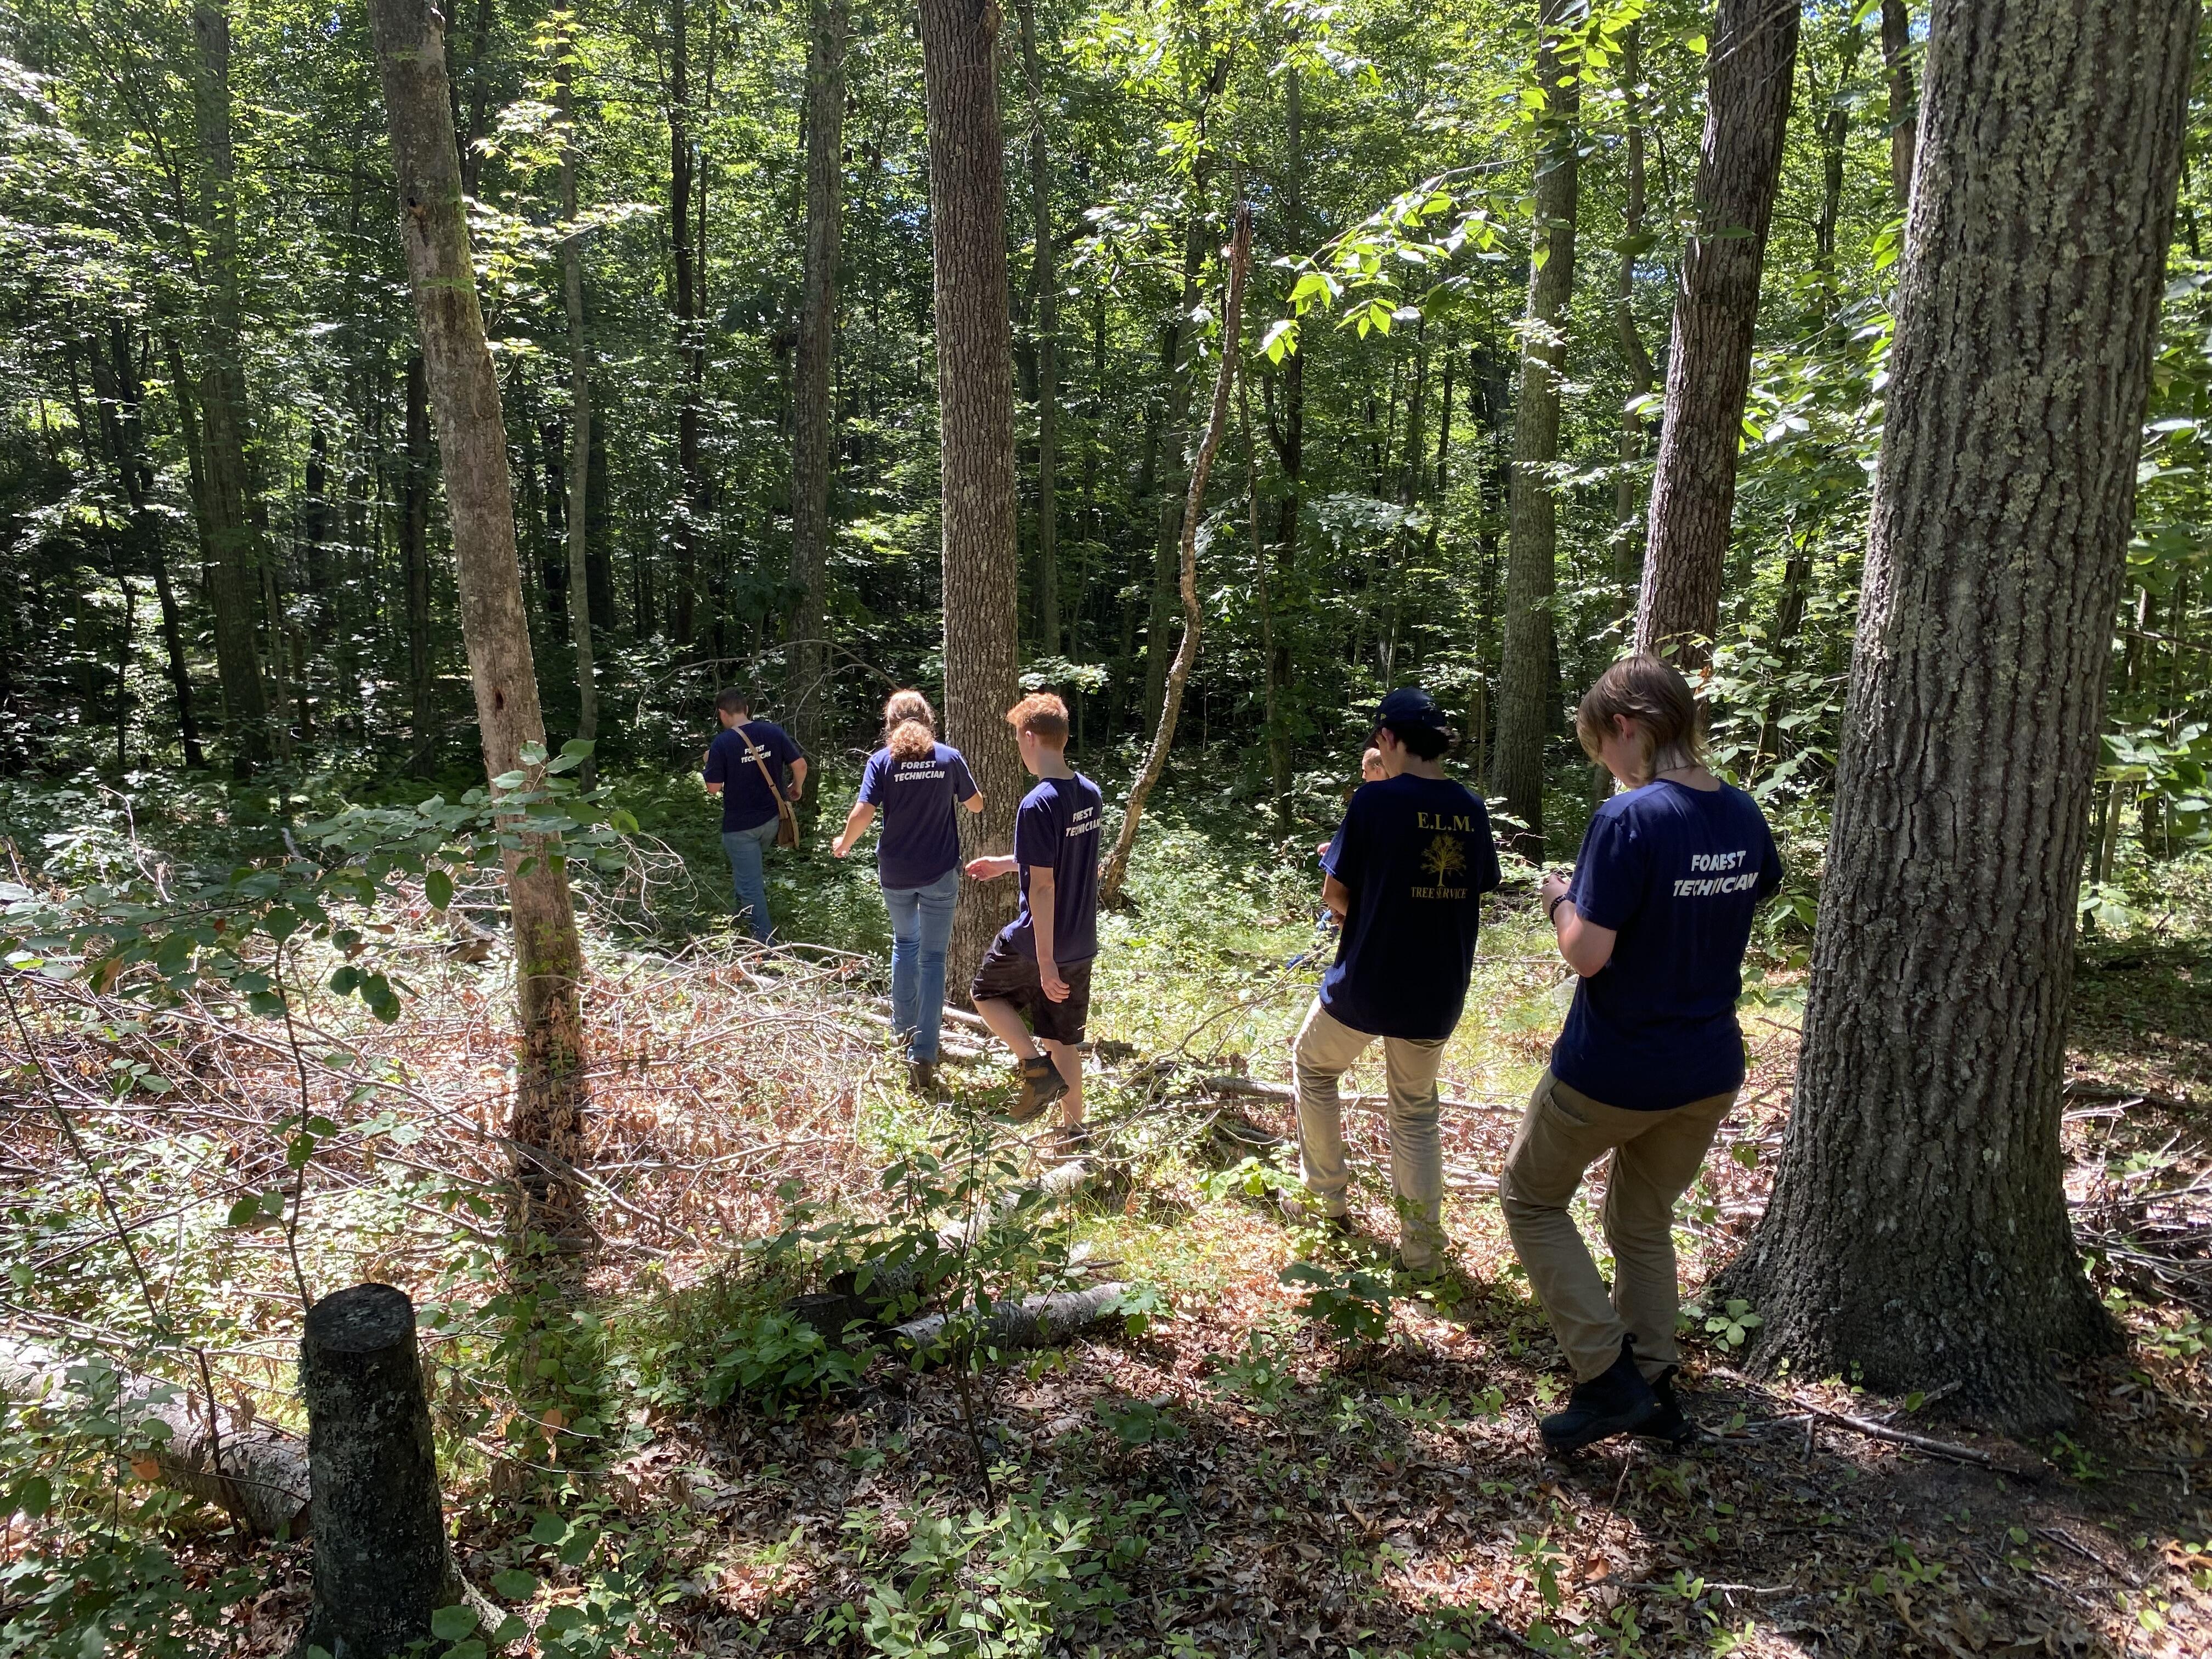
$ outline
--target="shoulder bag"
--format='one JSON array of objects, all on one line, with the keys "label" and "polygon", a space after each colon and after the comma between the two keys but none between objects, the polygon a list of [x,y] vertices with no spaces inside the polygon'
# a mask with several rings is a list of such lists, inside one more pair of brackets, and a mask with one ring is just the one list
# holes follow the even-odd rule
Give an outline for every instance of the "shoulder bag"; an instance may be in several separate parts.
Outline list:
[{"label": "shoulder bag", "polygon": [[799,843],[799,824],[793,806],[767,767],[763,756],[765,744],[757,744],[741,726],[737,732],[759,770],[775,805],[778,817],[777,847],[784,848],[796,848]]}]

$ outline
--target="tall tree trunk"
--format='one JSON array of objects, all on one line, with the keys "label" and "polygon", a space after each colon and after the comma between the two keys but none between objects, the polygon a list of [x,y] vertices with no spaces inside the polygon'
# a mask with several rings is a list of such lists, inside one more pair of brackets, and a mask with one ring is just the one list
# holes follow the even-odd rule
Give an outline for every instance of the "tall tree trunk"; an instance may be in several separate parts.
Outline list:
[{"label": "tall tree trunk", "polygon": [[[467,119],[457,148],[464,195],[474,199],[478,195],[482,159],[477,145],[484,136],[489,109],[489,82],[487,63],[494,24],[495,0],[478,0],[469,62]],[[452,95],[456,109],[459,105],[457,88]]]},{"label": "tall tree trunk", "polygon": [[1914,168],[1914,155],[1918,112],[1917,82],[1906,0],[1881,0],[1881,28],[1889,104],[1889,149],[1893,193],[1900,211],[1907,208]]},{"label": "tall tree trunk", "polygon": [[1705,664],[1717,630],[1765,248],[1779,175],[1799,29],[1799,0],[1722,0],[1717,22],[1697,188],[1698,226],[1683,251],[1635,637],[1638,650],[1667,653],[1687,669]]},{"label": "tall tree trunk", "polygon": [[270,757],[270,710],[253,642],[258,541],[249,505],[249,415],[243,368],[236,194],[231,117],[229,17],[219,0],[197,0],[191,15],[195,45],[194,106],[200,163],[203,230],[200,405],[203,486],[198,501],[210,564],[213,630],[233,769],[242,776]]},{"label": "tall tree trunk", "polygon": [[1525,827],[1513,833],[1510,845],[1533,861],[1542,859],[1546,740],[1556,691],[1551,604],[1556,580],[1556,503],[1547,471],[1558,459],[1562,386],[1566,365],[1566,327],[1575,264],[1575,222],[1578,204],[1579,85],[1559,58],[1559,34],[1576,13],[1571,0],[1541,0],[1535,76],[1547,101],[1539,125],[1541,148],[1534,187],[1535,227],[1518,398],[1515,414],[1504,621],[1493,781],[1508,812]]},{"label": "tall tree trunk", "polygon": [[690,124],[687,22],[689,0],[672,0],[672,45],[668,113],[671,151],[670,222],[673,258],[673,308],[678,365],[678,457],[683,485],[674,526],[671,630],[676,645],[689,646],[695,637],[699,534],[705,510],[703,465],[700,447],[699,370],[703,368],[703,344],[696,292],[691,224],[694,170]]},{"label": "tall tree trunk", "polygon": [[[463,619],[487,774],[494,780],[519,768],[537,777],[523,754],[543,747],[544,732],[516,559],[512,498],[498,385],[477,301],[451,124],[440,18],[430,0],[370,0],[370,18],[381,73],[402,211],[399,227],[423,343],[423,359],[439,430]],[[517,1172],[524,1189],[561,1227],[580,1224],[580,1198],[567,1170],[584,1158],[585,1040],[579,993],[583,962],[566,872],[550,857],[558,848],[534,837],[504,854],[516,961],[519,1042],[511,1137],[551,1164],[519,1154]]]},{"label": "tall tree trunk", "polygon": [[111,325],[107,361],[103,361],[97,338],[89,343],[91,368],[104,430],[130,511],[131,535],[140,561],[151,570],[161,614],[166,670],[176,704],[180,745],[187,769],[204,767],[183,637],[181,616],[167,568],[165,538],[151,498],[155,473],[145,451],[143,422],[143,394],[131,360],[128,339],[119,319]]},{"label": "tall tree trunk", "polygon": [[[582,232],[578,227],[578,173],[581,145],[574,100],[574,34],[570,30],[555,43],[556,103],[565,126],[559,180],[562,216],[568,230],[562,243],[563,300],[569,358],[572,435],[567,477],[568,497],[565,514],[570,634],[574,654],[579,702],[576,738],[585,742],[597,739],[597,693],[592,623],[607,619],[599,585],[592,580],[589,544],[592,499],[592,414],[582,280]],[[587,783],[595,775],[595,763],[587,760],[582,770]]]},{"label": "tall tree trunk", "polygon": [[[1285,603],[1296,569],[1301,507],[1304,417],[1304,351],[1294,350],[1285,358],[1281,375],[1281,419],[1278,422],[1270,399],[1268,430],[1283,480],[1275,541],[1275,599]],[[1286,823],[1291,811],[1291,732],[1295,659],[1290,629],[1279,620],[1268,665],[1268,685],[1273,693],[1267,732],[1271,783],[1279,817]],[[1305,246],[1304,182],[1302,66],[1293,60],[1284,70],[1286,167],[1283,189],[1289,243],[1294,250]]]},{"label": "tall tree trunk", "polygon": [[[1004,713],[1018,697],[1018,505],[1013,437],[1012,344],[1006,259],[1003,139],[998,105],[996,39],[1001,15],[994,0],[919,0],[920,31],[925,74],[929,202],[942,465],[942,577],[947,736],[963,753],[988,805],[980,827],[962,813],[967,844],[1011,851],[1015,812],[1023,791],[1023,769]],[[1012,913],[1011,884],[964,883],[948,957],[948,984],[963,993],[992,937]]]},{"label": "tall tree trunk", "polygon": [[2062,1180],[2061,1093],[2081,863],[2176,188],[2197,15],[2196,0],[2091,0],[2067,8],[1936,1],[1929,33],[1913,234],[1900,267],[1889,391],[1797,1088],[1771,1204],[1728,1281],[1764,1315],[1761,1354],[1805,1376],[1850,1375],[1885,1391],[1956,1381],[1964,1401],[2015,1431],[2060,1425],[2074,1416],[2047,1357],[2117,1346],[2117,1335],[2079,1267]]},{"label": "tall tree trunk", "polygon": [[410,769],[423,776],[432,770],[437,740],[435,684],[433,671],[428,531],[431,484],[430,423],[427,380],[422,354],[410,355],[406,368],[400,535],[410,691]]},{"label": "tall tree trunk", "polygon": [[263,537],[258,564],[263,608],[268,621],[268,660],[274,729],[279,757],[289,763],[293,755],[295,734],[288,706],[292,693],[286,665],[289,637],[289,619],[280,580],[277,555]]},{"label": "tall tree trunk", "polygon": [[1231,392],[1240,364],[1240,325],[1251,251],[1251,210],[1241,202],[1237,208],[1226,283],[1219,361],[1206,428],[1193,461],[1180,526],[1179,588],[1183,616],[1183,633],[1164,690],[1162,709],[1151,746],[1129,792],[1115,842],[1101,871],[1097,902],[1107,906],[1119,900],[1146,801],[1164,769],[1189,675],[1200,646],[1202,617],[1196,591],[1195,542],[1209,471],[1225,429]]},{"label": "tall tree trunk", "polygon": [[1822,182],[1820,205],[1815,225],[1814,264],[1832,304],[1837,296],[1836,244],[1845,170],[1845,152],[1850,130],[1849,88],[1864,40],[1856,24],[1846,22],[1839,42],[1835,78],[1820,125]]},{"label": "tall tree trunk", "polygon": [[[599,628],[611,629],[618,626],[613,559],[609,547],[611,485],[606,441],[607,422],[603,419],[594,418],[587,443],[580,439],[580,447],[586,450],[588,502],[585,516],[586,572],[591,615]],[[633,636],[641,636],[644,623],[642,612],[632,615]]]},{"label": "tall tree trunk", "polygon": [[1153,576],[1146,629],[1144,720],[1156,726],[1171,660],[1166,643],[1176,604],[1176,552],[1187,489],[1183,476],[1193,379],[1188,363],[1195,329],[1191,318],[1199,301],[1206,244],[1205,185],[1202,167],[1193,180],[1178,312],[1164,331],[1163,356],[1165,374],[1158,425],[1162,481],[1157,499]]},{"label": "tall tree trunk", "polygon": [[1654,367],[1642,338],[1634,308],[1635,268],[1652,240],[1646,228],[1645,137],[1642,116],[1639,25],[1632,24],[1621,35],[1620,80],[1626,132],[1624,226],[1614,300],[1614,319],[1621,349],[1627,395],[1621,415],[1614,488],[1614,528],[1613,544],[1616,628],[1626,623],[1642,575],[1644,521],[1638,468],[1644,454],[1644,416],[1634,405],[1654,389]]},{"label": "tall tree trunk", "polygon": [[1033,280],[1036,296],[1035,332],[1037,384],[1036,393],[1038,425],[1035,515],[1039,630],[1043,655],[1059,656],[1063,651],[1057,542],[1058,295],[1050,214],[1051,179],[1046,136],[1042,77],[1036,46],[1033,0],[1019,0],[1018,16],[1029,106],[1030,179],[1034,225]]},{"label": "tall tree trunk", "polygon": [[831,393],[841,234],[842,127],[846,89],[844,62],[847,22],[843,0],[813,0],[806,101],[806,215],[802,291],[793,378],[791,585],[797,598],[789,620],[790,672],[799,742],[811,753],[823,741],[829,674],[825,644],[830,494],[835,453]]}]

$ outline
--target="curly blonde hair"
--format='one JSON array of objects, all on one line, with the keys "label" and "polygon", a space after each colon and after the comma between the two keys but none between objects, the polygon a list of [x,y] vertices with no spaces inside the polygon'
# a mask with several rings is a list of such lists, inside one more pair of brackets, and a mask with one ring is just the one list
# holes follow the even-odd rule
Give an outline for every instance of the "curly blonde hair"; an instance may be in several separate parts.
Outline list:
[{"label": "curly blonde hair", "polygon": [[896,691],[886,702],[882,714],[886,744],[894,758],[905,763],[931,758],[936,740],[936,716],[931,705],[922,693],[911,689]]}]

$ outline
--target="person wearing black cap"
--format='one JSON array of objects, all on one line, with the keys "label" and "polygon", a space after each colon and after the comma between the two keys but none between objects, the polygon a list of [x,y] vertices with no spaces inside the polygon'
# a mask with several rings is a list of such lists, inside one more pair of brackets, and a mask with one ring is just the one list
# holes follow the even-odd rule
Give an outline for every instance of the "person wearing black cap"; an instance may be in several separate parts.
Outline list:
[{"label": "person wearing black cap", "polygon": [[1389,692],[1375,712],[1373,736],[1385,776],[1357,790],[1324,856],[1323,901],[1344,922],[1336,956],[1293,1045],[1301,1168],[1309,1199],[1284,1201],[1289,1218],[1348,1228],[1339,1079],[1378,1036],[1384,1042],[1393,1179],[1401,1215],[1401,1261],[1419,1272],[1439,1267],[1443,1244],[1437,1078],[1444,1047],[1461,1015],[1477,943],[1480,896],[1501,884],[1496,848],[1482,799],[1444,775],[1440,763],[1454,735],[1427,693],[1409,686]]}]

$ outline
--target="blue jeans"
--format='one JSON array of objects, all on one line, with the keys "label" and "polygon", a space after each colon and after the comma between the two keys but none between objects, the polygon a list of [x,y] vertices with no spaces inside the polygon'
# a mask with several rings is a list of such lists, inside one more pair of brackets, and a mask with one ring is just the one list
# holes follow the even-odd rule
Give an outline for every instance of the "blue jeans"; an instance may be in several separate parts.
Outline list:
[{"label": "blue jeans", "polygon": [[721,839],[732,872],[733,914],[741,917],[750,913],[750,933],[756,940],[764,943],[769,939],[770,925],[764,878],[763,852],[775,842],[779,821],[773,817],[759,826],[742,830],[724,830]]},{"label": "blue jeans", "polygon": [[908,1039],[909,1057],[915,1061],[933,1061],[938,1056],[945,991],[946,956],[961,875],[957,865],[936,881],[919,888],[883,890],[892,927],[892,1016],[895,1032]]}]

